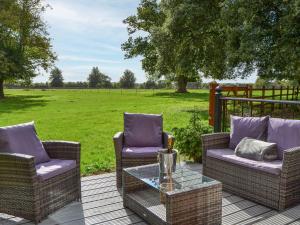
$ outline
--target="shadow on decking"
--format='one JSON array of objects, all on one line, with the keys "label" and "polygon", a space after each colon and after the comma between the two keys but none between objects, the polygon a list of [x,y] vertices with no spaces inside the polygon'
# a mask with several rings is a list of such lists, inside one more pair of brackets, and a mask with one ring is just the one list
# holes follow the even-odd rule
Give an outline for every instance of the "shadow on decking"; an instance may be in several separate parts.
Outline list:
[{"label": "shadow on decking", "polygon": [[[116,188],[115,183],[116,182],[115,173],[105,174],[82,178],[82,203],[78,202],[74,202],[48,216],[40,225],[100,225],[133,225],[147,225],[144,221],[130,210],[123,207],[123,200],[121,195],[121,191]],[[227,192],[223,192],[222,213],[222,225],[242,224],[247,225],[251,224],[290,225],[300,224],[300,205],[291,208],[281,212],[276,211],[243,198]],[[33,225],[33,223],[23,219],[10,216],[4,214],[0,214],[0,225]],[[187,163],[182,164],[182,165],[196,171],[202,172],[202,168],[199,164]]]}]

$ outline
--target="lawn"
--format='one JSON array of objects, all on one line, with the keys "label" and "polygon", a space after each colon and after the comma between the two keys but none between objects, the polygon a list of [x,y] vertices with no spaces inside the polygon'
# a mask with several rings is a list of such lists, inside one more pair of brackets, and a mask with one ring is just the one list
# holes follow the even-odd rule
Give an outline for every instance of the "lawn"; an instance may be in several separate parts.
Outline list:
[{"label": "lawn", "polygon": [[0,101],[0,126],[16,124],[31,121],[35,121],[38,134],[42,140],[68,140],[81,142],[82,146],[82,163],[81,170],[84,175],[99,172],[113,170],[115,166],[114,151],[112,140],[113,135],[117,132],[123,130],[123,112],[156,113],[163,113],[164,121],[164,131],[170,131],[174,127],[181,127],[186,125],[192,112],[195,108],[202,111],[203,119],[207,120],[208,100],[208,90],[200,90],[192,91],[187,94],[178,94],[171,90],[155,90],[155,92],[142,90],[122,90],[52,90],[6,90],[7,99]]}]

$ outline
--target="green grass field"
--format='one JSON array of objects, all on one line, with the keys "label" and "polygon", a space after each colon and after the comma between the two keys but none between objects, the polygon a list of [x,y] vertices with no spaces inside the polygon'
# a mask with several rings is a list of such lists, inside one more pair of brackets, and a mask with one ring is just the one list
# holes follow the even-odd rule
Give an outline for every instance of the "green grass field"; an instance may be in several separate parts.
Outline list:
[{"label": "green grass field", "polygon": [[192,112],[196,108],[202,111],[203,119],[207,120],[208,114],[208,91],[204,90],[191,91],[189,94],[176,94],[173,90],[153,91],[129,90],[124,91],[116,90],[109,91],[103,90],[5,90],[7,98],[0,102],[0,126],[11,125],[31,121],[35,121],[38,134],[42,140],[62,140],[79,141],[82,145],[82,172],[84,175],[98,172],[113,170],[115,165],[112,137],[118,131],[123,130],[123,112],[156,113],[163,113],[164,119],[164,130],[169,131],[174,127],[181,127],[186,125]]}]

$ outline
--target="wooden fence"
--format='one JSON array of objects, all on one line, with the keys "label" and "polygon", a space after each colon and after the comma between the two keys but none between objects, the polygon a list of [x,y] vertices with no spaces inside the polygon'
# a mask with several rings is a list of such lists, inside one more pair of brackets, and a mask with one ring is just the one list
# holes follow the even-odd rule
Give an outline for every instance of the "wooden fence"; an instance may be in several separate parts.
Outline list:
[{"label": "wooden fence", "polygon": [[264,116],[269,115],[273,117],[283,118],[288,119],[300,119],[300,101],[295,100],[265,99],[251,98],[231,97],[227,97],[222,95],[222,88],[217,88],[215,93],[214,122],[214,131],[217,132],[224,131],[228,131],[230,124],[230,115],[247,116]]},{"label": "wooden fence", "polygon": [[[273,86],[272,88],[268,88],[264,87],[260,88],[254,88],[250,85],[246,85],[244,86],[222,86],[221,88],[223,97],[247,98],[256,99],[280,100],[294,101],[295,100],[297,101],[299,97],[299,86],[295,87],[288,87],[290,86],[284,87],[283,86],[277,87]],[[214,125],[215,99],[216,88],[218,87],[218,83],[211,83],[210,86],[209,110],[209,123],[212,127]],[[256,101],[256,104],[252,104],[251,108],[260,107],[262,112],[266,106],[271,104],[267,102],[260,102],[259,105]],[[238,102],[234,102],[234,108]],[[270,108],[273,108],[272,104]]]}]

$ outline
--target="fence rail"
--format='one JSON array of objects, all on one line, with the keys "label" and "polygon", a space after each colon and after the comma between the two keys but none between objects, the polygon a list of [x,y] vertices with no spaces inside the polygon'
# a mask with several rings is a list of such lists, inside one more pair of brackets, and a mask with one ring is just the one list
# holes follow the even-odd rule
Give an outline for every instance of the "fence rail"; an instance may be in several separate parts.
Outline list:
[{"label": "fence rail", "polygon": [[[284,100],[290,100],[294,101],[299,99],[299,86],[295,87],[288,87],[290,86],[284,87],[283,86],[277,87],[274,86],[271,88],[264,87],[260,88],[253,88],[250,84],[245,86],[222,86],[222,94],[227,97],[243,98],[258,99]],[[219,85],[216,83],[211,83],[210,86],[209,112],[209,124],[213,126],[214,122],[215,114],[214,116],[215,108],[215,95],[216,89]]]},{"label": "fence rail", "polygon": [[290,119],[300,119],[300,101],[296,100],[265,99],[251,98],[232,97],[222,96],[222,88],[217,88],[215,93],[214,130],[216,132],[227,131],[229,127],[230,115],[249,116],[262,116],[269,115],[275,117]]}]

